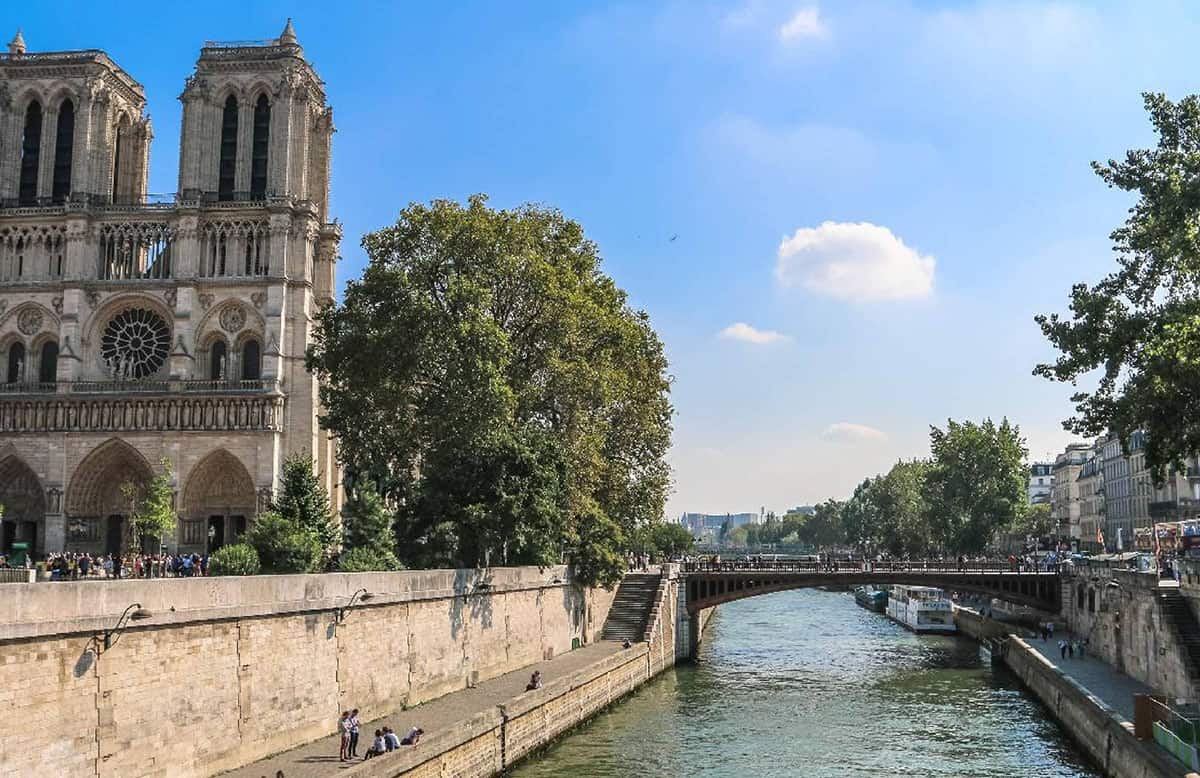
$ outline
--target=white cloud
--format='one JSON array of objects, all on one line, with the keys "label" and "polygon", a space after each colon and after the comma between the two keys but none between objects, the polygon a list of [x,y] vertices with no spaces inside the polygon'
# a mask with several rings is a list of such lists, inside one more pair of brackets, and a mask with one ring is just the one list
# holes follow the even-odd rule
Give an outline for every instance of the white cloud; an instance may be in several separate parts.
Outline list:
[{"label": "white cloud", "polygon": [[822,435],[826,440],[844,442],[874,441],[878,442],[887,440],[887,436],[884,432],[866,425],[848,422],[837,422],[826,428]]},{"label": "white cloud", "polygon": [[799,10],[786,22],[778,29],[779,38],[783,41],[792,41],[800,39],[821,39],[828,36],[828,28],[820,17],[819,10],[816,6],[810,6]]},{"label": "white cloud", "polygon": [[777,254],[776,279],[785,287],[801,286],[836,299],[859,302],[923,298],[932,294],[935,265],[934,257],[920,254],[885,227],[865,222],[855,223],[824,222],[817,228],[802,228],[781,242]]},{"label": "white cloud", "polygon": [[719,337],[760,345],[789,340],[788,336],[773,330],[760,330],[743,322],[737,322],[720,331]]}]

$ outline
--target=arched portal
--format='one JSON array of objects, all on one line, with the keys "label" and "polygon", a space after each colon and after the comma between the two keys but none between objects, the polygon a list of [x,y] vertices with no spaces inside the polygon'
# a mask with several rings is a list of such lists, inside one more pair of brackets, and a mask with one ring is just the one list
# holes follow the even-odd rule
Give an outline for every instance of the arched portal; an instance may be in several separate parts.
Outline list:
[{"label": "arched portal", "polygon": [[180,533],[180,551],[203,553],[235,541],[246,529],[255,512],[256,494],[253,481],[242,462],[225,449],[217,449],[206,456],[190,472],[183,494],[183,506]]},{"label": "arched portal", "polygon": [[130,511],[130,502],[123,492],[124,484],[132,484],[139,494],[143,492],[153,476],[153,470],[143,455],[125,441],[113,438],[98,446],[78,465],[70,481],[67,494],[67,550],[119,554],[126,539],[126,519]]},{"label": "arched portal", "polygon": [[14,455],[0,456],[0,503],[3,507],[3,517],[0,521],[0,554],[6,555],[12,552],[15,544],[25,544],[26,551],[41,553],[44,544],[45,494],[40,480],[24,461]]}]

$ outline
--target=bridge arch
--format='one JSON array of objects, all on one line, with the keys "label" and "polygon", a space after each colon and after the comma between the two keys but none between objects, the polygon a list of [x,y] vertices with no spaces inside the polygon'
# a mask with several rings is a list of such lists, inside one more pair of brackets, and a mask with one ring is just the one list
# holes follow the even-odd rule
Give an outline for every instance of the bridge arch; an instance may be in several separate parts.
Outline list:
[{"label": "bridge arch", "polygon": [[1033,572],[930,570],[872,570],[868,571],[780,570],[747,568],[732,570],[685,570],[687,611],[693,615],[712,606],[779,591],[826,586],[893,585],[897,584],[938,587],[945,590],[980,594],[1053,612],[1061,609],[1061,583],[1057,572]]}]

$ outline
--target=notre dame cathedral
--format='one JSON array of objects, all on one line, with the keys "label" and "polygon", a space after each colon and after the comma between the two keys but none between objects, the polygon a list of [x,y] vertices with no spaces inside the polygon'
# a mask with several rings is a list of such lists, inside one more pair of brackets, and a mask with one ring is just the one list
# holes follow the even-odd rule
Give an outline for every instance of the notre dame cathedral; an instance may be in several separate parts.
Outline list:
[{"label": "notre dame cathedral", "polygon": [[202,552],[233,541],[271,498],[284,457],[309,451],[335,505],[340,503],[334,440],[318,426],[318,392],[303,362],[316,309],[332,300],[341,229],[328,212],[332,115],[321,80],[308,62],[289,22],[277,39],[252,42],[206,42],[183,89],[178,188],[171,196],[147,193],[150,129],[143,87],[101,50],[32,52],[19,31],[0,61],[0,481],[0,554],[22,543],[38,555],[58,551],[116,552],[130,507],[121,485],[144,485],[169,460],[176,490],[177,534],[160,540],[171,551]]}]

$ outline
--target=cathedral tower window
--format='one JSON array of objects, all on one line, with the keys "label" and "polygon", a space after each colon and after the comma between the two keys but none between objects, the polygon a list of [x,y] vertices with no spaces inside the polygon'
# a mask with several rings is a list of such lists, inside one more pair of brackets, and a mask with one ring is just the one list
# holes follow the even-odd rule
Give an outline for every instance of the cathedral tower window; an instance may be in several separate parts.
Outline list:
[{"label": "cathedral tower window", "polygon": [[225,100],[222,122],[218,176],[218,199],[224,201],[233,200],[235,183],[237,147],[238,121],[238,114],[239,108],[235,97],[231,95]]},{"label": "cathedral tower window", "polygon": [[24,367],[25,357],[25,349],[23,344],[19,342],[14,342],[9,348],[8,353],[6,382],[10,384],[14,384],[21,381]]},{"label": "cathedral tower window", "polygon": [[224,340],[219,339],[214,342],[210,348],[209,357],[209,376],[210,380],[217,381],[224,380],[226,376],[227,346]]},{"label": "cathedral tower window", "polygon": [[261,377],[261,351],[259,342],[253,338],[245,342],[242,349],[242,380],[259,380]]},{"label": "cathedral tower window", "polygon": [[270,122],[270,104],[265,94],[259,97],[255,106],[254,115],[251,170],[251,198],[255,200],[263,200],[266,195],[269,130]]},{"label": "cathedral tower window", "polygon": [[74,125],[74,107],[71,99],[66,99],[59,108],[56,135],[52,190],[52,196],[55,202],[62,202],[69,197],[71,189],[71,172],[73,157]]},{"label": "cathedral tower window", "polygon": [[31,102],[26,111],[23,137],[18,196],[20,204],[27,205],[36,203],[42,127],[42,109],[40,103],[36,101]]},{"label": "cathedral tower window", "polygon": [[57,379],[57,360],[59,351],[57,341],[50,340],[43,344],[40,351],[39,368],[39,383],[54,383]]}]

